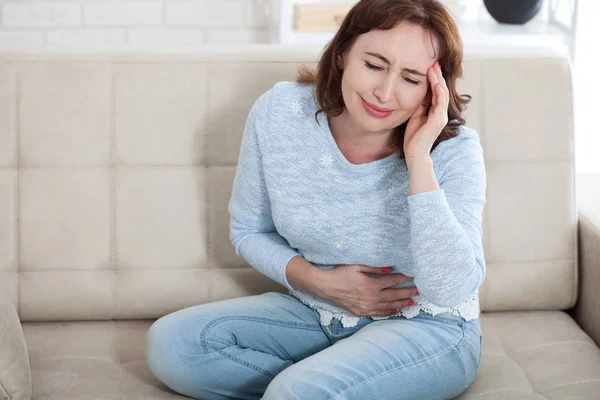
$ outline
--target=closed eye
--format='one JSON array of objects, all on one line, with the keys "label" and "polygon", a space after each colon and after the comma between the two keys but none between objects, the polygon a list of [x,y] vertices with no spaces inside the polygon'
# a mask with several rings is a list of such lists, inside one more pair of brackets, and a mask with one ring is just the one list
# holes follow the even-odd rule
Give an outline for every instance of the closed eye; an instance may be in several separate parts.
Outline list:
[{"label": "closed eye", "polygon": [[372,64],[368,62],[365,62],[365,64],[368,68],[372,70],[379,71],[383,70],[383,68]]},{"label": "closed eye", "polygon": [[[382,67],[372,64],[366,61],[365,62],[365,66],[370,69],[376,71],[382,71],[383,69]],[[406,82],[407,82],[414,85],[418,85],[421,83],[419,82],[408,78],[404,78]]]}]

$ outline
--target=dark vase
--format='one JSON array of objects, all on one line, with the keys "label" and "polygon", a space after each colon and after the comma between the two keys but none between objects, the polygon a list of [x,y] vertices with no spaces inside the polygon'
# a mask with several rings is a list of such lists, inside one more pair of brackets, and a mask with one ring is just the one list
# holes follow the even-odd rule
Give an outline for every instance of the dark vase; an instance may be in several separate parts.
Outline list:
[{"label": "dark vase", "polygon": [[498,22],[508,24],[524,24],[536,16],[540,10],[544,0],[484,0],[484,5],[491,16]]}]

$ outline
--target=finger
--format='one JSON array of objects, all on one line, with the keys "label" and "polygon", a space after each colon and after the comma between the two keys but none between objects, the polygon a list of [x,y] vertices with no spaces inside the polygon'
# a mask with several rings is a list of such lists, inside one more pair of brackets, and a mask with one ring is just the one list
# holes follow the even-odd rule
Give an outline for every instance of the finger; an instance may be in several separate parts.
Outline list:
[{"label": "finger", "polygon": [[382,269],[386,267],[374,267],[362,265],[358,264],[359,270],[361,272],[367,272],[377,274],[389,274],[389,270],[386,272],[387,271]]},{"label": "finger", "polygon": [[439,83],[435,85],[436,101],[436,105],[433,110],[435,115],[439,116],[443,114],[443,112],[446,102],[445,102],[443,89],[440,83]]},{"label": "finger", "polygon": [[440,67],[435,68],[437,77],[439,82],[441,83],[443,87],[447,87],[446,84],[441,67],[441,66],[438,62],[438,66]]},{"label": "finger", "polygon": [[384,311],[374,311],[370,312],[366,315],[364,316],[371,317],[378,317],[389,316],[393,314],[397,314],[399,310],[395,309],[388,309]]},{"label": "finger", "polygon": [[381,302],[386,302],[402,300],[410,300],[410,298],[419,295],[418,288],[387,288],[379,292],[380,296]]},{"label": "finger", "polygon": [[[446,114],[449,107],[449,97],[450,97],[448,88],[447,87],[447,86],[444,86],[444,91],[445,105],[444,109]],[[443,84],[445,85],[445,83]]]},{"label": "finger", "polygon": [[443,105],[444,103],[446,109],[448,108],[449,102],[449,91],[444,77],[439,62],[436,62],[436,67],[434,68],[435,70],[437,79],[443,89]]},{"label": "finger", "polygon": [[412,306],[414,304],[409,304],[413,299],[407,299],[405,300],[398,300],[390,302],[378,303],[374,305],[372,310],[367,313],[370,316],[375,316],[388,315],[392,311],[396,312],[399,308]]},{"label": "finger", "polygon": [[403,307],[407,307],[408,300],[405,302],[398,302],[388,303],[388,308],[382,308],[378,307],[368,311],[363,314],[356,314],[354,315],[369,316],[369,317],[376,316],[386,316],[399,313],[399,309]]},{"label": "finger", "polygon": [[446,93],[440,83],[437,86],[438,95],[440,98],[439,107],[437,107],[434,111],[434,113],[440,120],[442,123],[447,118],[448,110],[448,103]]},{"label": "finger", "polygon": [[445,79],[442,74],[441,70],[440,69],[441,82],[443,87],[445,103],[445,109],[447,110],[449,106],[449,101],[450,95],[446,80]]},{"label": "finger", "polygon": [[402,307],[406,307],[410,306],[414,304],[412,299],[408,298],[410,299],[395,300],[390,302],[380,303],[376,304],[374,307],[375,310],[384,310],[397,309]]},{"label": "finger", "polygon": [[436,86],[439,82],[435,66],[434,66],[430,68],[429,78],[430,80],[430,85],[432,94],[431,107],[435,109],[440,101],[441,100],[439,94],[436,89]]},{"label": "finger", "polygon": [[[442,96],[443,100],[442,102],[444,106],[444,109],[447,110],[449,105],[449,91],[446,85],[445,79],[442,76],[439,80],[442,91]],[[441,76],[441,71],[440,74]]]},{"label": "finger", "polygon": [[439,82],[438,74],[437,73],[437,69],[434,64],[429,70],[428,76],[431,84],[431,88],[432,92],[435,85],[436,84]]},{"label": "finger", "polygon": [[401,274],[392,274],[384,276],[379,276],[371,277],[372,279],[376,279],[376,287],[381,290],[392,287],[392,286],[406,282],[414,279],[415,278]]}]

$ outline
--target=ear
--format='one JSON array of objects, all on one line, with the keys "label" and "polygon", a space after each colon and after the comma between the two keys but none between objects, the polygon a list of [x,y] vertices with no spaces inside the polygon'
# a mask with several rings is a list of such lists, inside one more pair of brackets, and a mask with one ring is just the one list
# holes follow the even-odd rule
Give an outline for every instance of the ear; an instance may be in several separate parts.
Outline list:
[{"label": "ear", "polygon": [[336,61],[337,61],[337,65],[339,69],[343,69],[344,65],[343,67],[343,58],[342,54],[339,54]]}]

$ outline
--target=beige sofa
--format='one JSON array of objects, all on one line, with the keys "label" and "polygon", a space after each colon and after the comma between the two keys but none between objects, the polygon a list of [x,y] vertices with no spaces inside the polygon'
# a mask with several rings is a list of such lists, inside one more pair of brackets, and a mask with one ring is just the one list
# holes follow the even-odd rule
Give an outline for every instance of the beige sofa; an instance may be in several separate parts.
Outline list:
[{"label": "beige sofa", "polygon": [[[0,347],[0,399],[77,399],[183,399],[154,378],[145,363],[145,334],[153,321],[166,314],[196,304],[284,289],[249,266],[235,251],[228,238],[228,204],[244,122],[255,99],[279,80],[294,80],[298,63],[315,64],[320,49],[258,46],[220,49],[210,47],[175,54],[166,52],[142,53],[4,54],[0,56]],[[568,61],[548,51],[531,49],[517,53],[501,49],[467,49],[460,91],[474,96],[466,115],[469,126],[479,130],[486,157],[488,188],[484,220],[484,242],[488,273],[480,290],[483,356],[478,376],[461,399],[600,399],[600,203],[577,209],[575,192],[571,75]]]}]

